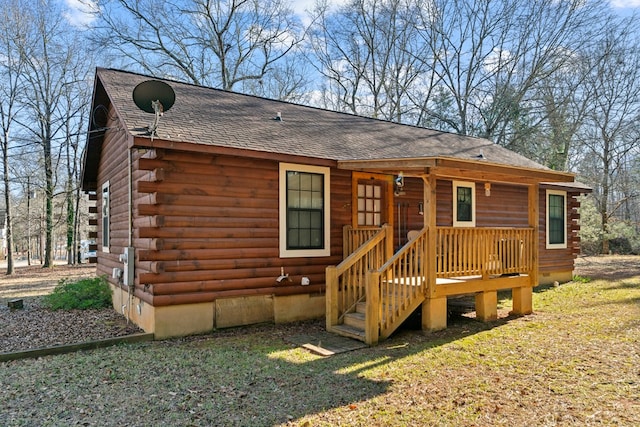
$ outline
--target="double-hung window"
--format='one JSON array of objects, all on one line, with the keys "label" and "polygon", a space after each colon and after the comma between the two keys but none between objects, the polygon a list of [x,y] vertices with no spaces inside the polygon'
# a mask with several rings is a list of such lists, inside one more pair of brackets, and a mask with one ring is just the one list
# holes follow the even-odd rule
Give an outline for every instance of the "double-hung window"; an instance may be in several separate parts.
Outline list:
[{"label": "double-hung window", "polygon": [[109,253],[110,231],[110,197],[109,180],[102,185],[101,205],[102,203],[101,217],[102,231],[102,251]]},{"label": "double-hung window", "polygon": [[475,227],[476,220],[475,203],[475,183],[471,182],[453,181],[453,227]]},{"label": "double-hung window", "polygon": [[330,171],[328,167],[320,167],[280,163],[280,257],[301,257],[324,256],[330,255],[329,183]]},{"label": "double-hung window", "polygon": [[559,249],[567,247],[566,216],[566,191],[547,190],[546,195],[546,209],[547,213],[546,236],[546,249]]}]

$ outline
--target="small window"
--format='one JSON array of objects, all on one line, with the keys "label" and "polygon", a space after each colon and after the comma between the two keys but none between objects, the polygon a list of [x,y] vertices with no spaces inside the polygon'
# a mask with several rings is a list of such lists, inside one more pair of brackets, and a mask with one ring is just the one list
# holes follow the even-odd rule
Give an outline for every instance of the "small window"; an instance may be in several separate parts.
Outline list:
[{"label": "small window", "polygon": [[110,231],[110,201],[109,180],[103,184],[102,189],[102,215],[101,219],[102,223],[102,251],[109,253]]},{"label": "small window", "polygon": [[295,257],[326,256],[330,255],[329,236],[329,168],[287,164],[280,164],[280,257]]},{"label": "small window", "polygon": [[453,181],[453,223],[454,227],[475,227],[475,183],[469,182]]},{"label": "small window", "polygon": [[359,182],[357,185],[357,220],[358,226],[381,226],[383,222],[383,200],[384,188],[381,182],[372,181],[370,182]]},{"label": "small window", "polygon": [[546,239],[546,245],[547,249],[562,249],[567,247],[566,232],[566,192],[561,191],[547,190],[547,216]]}]

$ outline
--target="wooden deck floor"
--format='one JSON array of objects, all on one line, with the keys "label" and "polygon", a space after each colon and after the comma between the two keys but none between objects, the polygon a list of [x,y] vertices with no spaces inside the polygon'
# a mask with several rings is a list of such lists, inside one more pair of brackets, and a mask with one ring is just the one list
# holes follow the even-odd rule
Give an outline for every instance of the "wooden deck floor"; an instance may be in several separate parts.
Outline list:
[{"label": "wooden deck floor", "polygon": [[[494,276],[484,279],[480,275],[443,278],[436,278],[436,291],[439,296],[451,296],[471,294],[479,292],[494,291],[502,289],[518,288],[525,286],[530,286],[529,281],[529,276],[524,273],[519,275],[510,275]],[[394,285],[421,286],[424,282],[426,278],[418,276],[403,277],[393,279]]]},{"label": "wooden deck floor", "polygon": [[[436,278],[436,285],[442,285],[463,283],[473,281],[481,280],[483,276],[477,275],[472,276],[466,276],[446,278]],[[421,286],[425,279],[424,277],[410,276],[412,277],[403,277],[394,279],[392,283],[404,285],[402,284],[413,286]],[[489,280],[494,279],[501,276],[492,276]]]}]

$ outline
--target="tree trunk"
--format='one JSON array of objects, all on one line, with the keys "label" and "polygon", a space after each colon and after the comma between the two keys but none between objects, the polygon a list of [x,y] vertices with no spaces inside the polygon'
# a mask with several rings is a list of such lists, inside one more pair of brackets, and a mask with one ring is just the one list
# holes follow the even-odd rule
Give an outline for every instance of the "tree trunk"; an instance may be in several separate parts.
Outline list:
[{"label": "tree trunk", "polygon": [[610,190],[610,182],[609,178],[611,159],[611,151],[608,137],[605,133],[603,136],[603,156],[602,187],[602,199],[600,205],[600,210],[602,243],[601,254],[609,254],[608,217],[608,202]]},{"label": "tree trunk", "polygon": [[51,138],[45,138],[44,145],[45,186],[45,244],[44,253],[43,268],[48,268],[53,267],[53,194],[54,190],[53,179],[52,161],[51,156]]},{"label": "tree trunk", "polygon": [[66,236],[67,258],[67,263],[70,265],[74,263],[74,220],[75,214],[71,188],[71,183],[69,182],[65,196],[66,200],[67,212],[66,221],[67,225]]},{"label": "tree trunk", "polygon": [[12,208],[10,194],[9,176],[8,167],[8,149],[3,149],[3,160],[4,168],[3,175],[4,189],[6,213],[6,229],[7,257],[7,267],[6,274],[10,275],[14,273],[13,255],[12,220]]}]

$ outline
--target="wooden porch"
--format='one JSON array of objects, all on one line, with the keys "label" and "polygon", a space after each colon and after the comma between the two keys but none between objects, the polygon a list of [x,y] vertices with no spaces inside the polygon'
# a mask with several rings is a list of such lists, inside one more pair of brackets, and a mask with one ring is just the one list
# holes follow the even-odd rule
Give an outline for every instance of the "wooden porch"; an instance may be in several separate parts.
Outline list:
[{"label": "wooden porch", "polygon": [[[422,209],[423,225],[419,233],[395,253],[392,227],[346,227],[344,231],[343,263],[326,269],[326,330],[365,341],[370,346],[387,337],[420,306],[422,311],[422,329],[430,331],[447,328],[447,297],[459,295],[474,295],[477,318],[487,321],[497,318],[497,290],[511,288],[514,314],[528,314],[532,312],[532,288],[538,284],[540,212],[539,190],[541,182],[572,182],[573,175],[560,172],[490,163],[485,161],[444,158],[400,159],[343,161],[337,167],[347,170],[419,178],[423,185]],[[492,183],[519,187],[520,203],[516,211],[522,214],[520,225],[508,227],[465,225],[437,226],[437,180],[452,182],[460,179],[484,186],[486,198],[490,196]],[[453,216],[451,208],[447,207],[448,215]]]},{"label": "wooden porch", "polygon": [[537,243],[533,228],[469,228],[437,227],[432,236],[426,228],[394,254],[392,228],[386,225],[381,228],[374,227],[354,229],[349,226],[344,229],[344,251],[348,255],[340,265],[327,267],[327,331],[358,339],[372,345],[386,338],[422,304],[423,328],[429,331],[446,328],[447,297],[458,295],[475,294],[477,316],[483,320],[494,320],[497,315],[497,290],[502,289],[514,289],[514,312],[524,314],[531,312],[531,293],[536,266],[534,253]]}]

